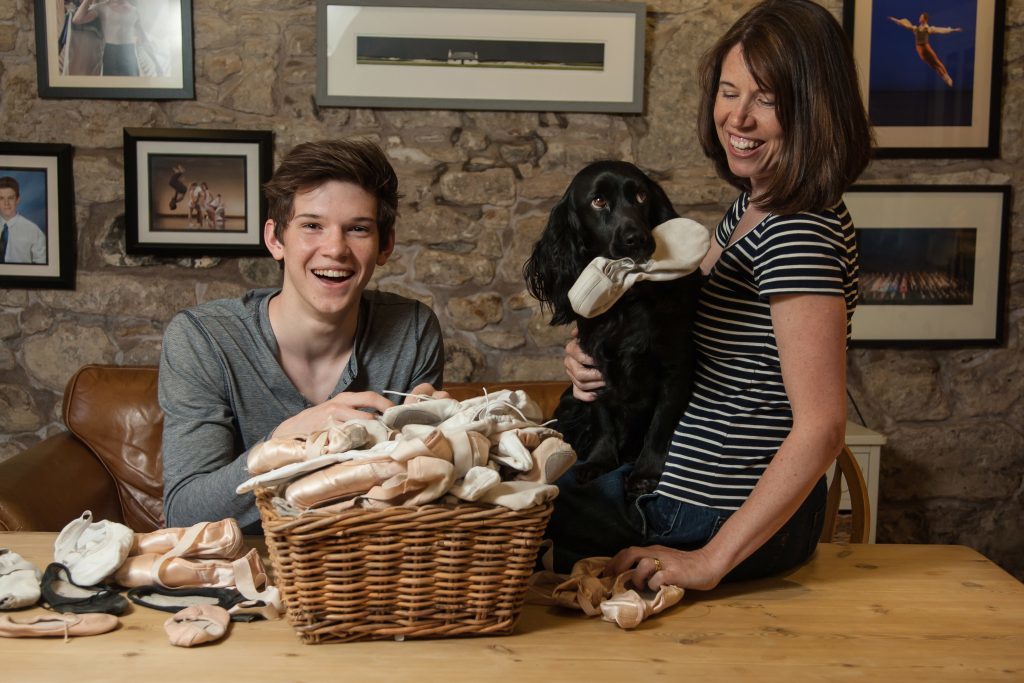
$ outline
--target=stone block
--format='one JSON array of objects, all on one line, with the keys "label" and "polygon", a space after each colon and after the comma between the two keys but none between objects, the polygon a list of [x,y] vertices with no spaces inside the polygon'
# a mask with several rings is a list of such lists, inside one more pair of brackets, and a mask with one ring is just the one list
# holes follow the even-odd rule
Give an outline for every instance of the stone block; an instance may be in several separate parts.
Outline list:
[{"label": "stone block", "polygon": [[7,434],[19,432],[34,432],[45,425],[45,415],[37,408],[30,392],[23,388],[12,384],[0,384],[0,432]]},{"label": "stone block", "polygon": [[475,331],[480,330],[490,324],[501,322],[503,315],[503,304],[502,297],[495,292],[483,292],[474,295],[449,299],[446,308],[448,314],[454,326],[462,330]]},{"label": "stone block", "polygon": [[37,382],[57,392],[62,392],[69,378],[82,366],[89,363],[112,363],[116,361],[117,350],[102,327],[71,322],[62,322],[51,334],[26,338],[22,349],[25,370]]}]

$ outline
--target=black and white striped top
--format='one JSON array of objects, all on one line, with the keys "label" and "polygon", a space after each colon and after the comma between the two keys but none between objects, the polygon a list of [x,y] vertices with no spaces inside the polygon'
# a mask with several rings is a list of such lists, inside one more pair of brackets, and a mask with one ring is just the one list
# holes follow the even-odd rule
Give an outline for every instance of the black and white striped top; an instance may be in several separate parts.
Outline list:
[{"label": "black and white striped top", "polygon": [[[732,510],[739,509],[792,427],[792,411],[782,381],[778,352],[770,315],[769,297],[780,294],[809,293],[845,297],[847,313],[847,340],[858,293],[858,258],[854,226],[843,202],[827,211],[779,216],[769,214],[761,223],[726,249],[706,279],[701,292],[695,331],[697,351],[697,373],[692,399],[673,436],[665,469],[657,490],[661,494],[696,505]],[[742,194],[717,227],[715,239],[724,247],[748,205],[749,196]]]}]

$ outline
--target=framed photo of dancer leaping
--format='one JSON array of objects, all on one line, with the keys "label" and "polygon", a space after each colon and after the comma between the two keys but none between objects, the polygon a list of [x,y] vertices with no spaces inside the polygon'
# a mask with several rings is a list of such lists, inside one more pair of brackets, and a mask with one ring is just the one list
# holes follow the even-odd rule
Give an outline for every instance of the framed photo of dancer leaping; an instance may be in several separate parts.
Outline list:
[{"label": "framed photo of dancer leaping", "polygon": [[844,24],[852,40],[861,89],[876,136],[876,156],[882,158],[998,158],[1005,8],[1005,0],[844,0]]},{"label": "framed photo of dancer leaping", "polygon": [[994,346],[1003,344],[1010,203],[1010,187],[1006,185],[965,186],[953,185],[855,185],[843,196],[856,228],[859,257],[859,301],[853,318],[852,341],[859,346]]},{"label": "framed photo of dancer leaping", "polygon": [[40,98],[154,99],[194,99],[194,81],[192,26],[192,0],[34,0],[38,88]]},{"label": "framed photo of dancer leaping", "polygon": [[125,128],[124,136],[126,251],[131,254],[174,256],[251,256],[265,253],[262,236],[262,218],[266,213],[266,204],[261,191],[262,184],[270,179],[272,168],[272,132],[264,131]]}]

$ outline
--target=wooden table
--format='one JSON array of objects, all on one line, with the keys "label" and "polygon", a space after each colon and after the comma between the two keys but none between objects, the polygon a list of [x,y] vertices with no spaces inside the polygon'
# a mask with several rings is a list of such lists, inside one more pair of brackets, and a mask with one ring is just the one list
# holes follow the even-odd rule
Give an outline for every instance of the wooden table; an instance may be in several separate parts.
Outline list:
[{"label": "wooden table", "polygon": [[[0,678],[4,683],[112,681],[254,683],[260,681],[444,682],[614,681],[618,683],[646,683],[661,680],[696,681],[855,680],[865,681],[1024,680],[1024,586],[977,552],[962,546],[822,544],[810,563],[782,577],[721,587],[708,593],[689,592],[681,604],[629,631],[566,611],[527,605],[514,635],[502,637],[366,642],[304,645],[284,621],[233,624],[226,638],[215,644],[188,649],[170,646],[161,626],[169,614],[132,605],[117,632],[74,639],[0,639]],[[0,533],[0,547],[10,547],[43,568],[51,558],[53,533]],[[44,611],[36,608],[18,615]]]}]

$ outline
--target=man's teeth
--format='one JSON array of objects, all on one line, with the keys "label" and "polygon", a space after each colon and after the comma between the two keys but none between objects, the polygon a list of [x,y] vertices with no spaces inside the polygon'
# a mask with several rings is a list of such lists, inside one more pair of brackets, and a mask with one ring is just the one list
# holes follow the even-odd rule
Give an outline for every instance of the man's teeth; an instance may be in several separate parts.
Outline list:
[{"label": "man's teeth", "polygon": [[316,269],[312,272],[319,277],[340,278],[348,277],[352,274],[350,271],[346,271],[322,269]]},{"label": "man's teeth", "polygon": [[739,150],[749,150],[754,149],[762,144],[762,143],[749,139],[732,136],[730,142],[733,147]]}]

